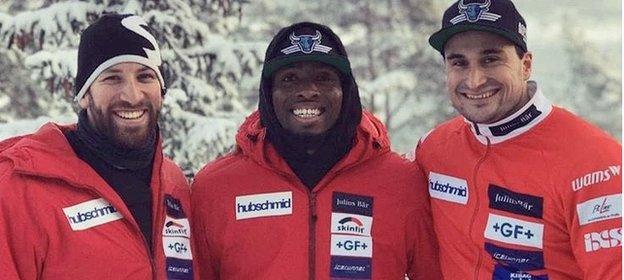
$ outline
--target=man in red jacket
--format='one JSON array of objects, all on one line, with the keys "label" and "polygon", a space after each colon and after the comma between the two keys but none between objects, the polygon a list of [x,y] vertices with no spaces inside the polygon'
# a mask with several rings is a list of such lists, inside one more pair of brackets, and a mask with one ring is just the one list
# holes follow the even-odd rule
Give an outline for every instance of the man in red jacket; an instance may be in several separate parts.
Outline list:
[{"label": "man in red jacket", "polygon": [[157,123],[158,115],[161,108],[165,86],[160,70],[161,60],[159,48],[145,21],[138,16],[109,14],[103,16],[82,33],[79,47],[76,83],[76,99],[82,108],[77,125],[63,126],[51,123],[45,125],[33,134],[13,138],[0,143],[0,274],[2,279],[193,279],[193,274],[189,219],[190,203],[188,184],[180,169],[171,161],[163,157]]},{"label": "man in red jacket", "polygon": [[236,151],[207,165],[195,178],[192,189],[193,227],[197,244],[196,256],[201,279],[404,279],[406,274],[412,279],[437,279],[441,277],[437,260],[437,245],[434,237],[425,188],[415,189],[416,182],[423,179],[409,163],[392,152],[385,128],[372,114],[362,111],[359,95],[346,52],[340,40],[327,26],[304,22],[284,28],[273,38],[266,53],[260,88],[259,111],[249,116],[238,132]]},{"label": "man in red jacket", "polygon": [[451,102],[461,116],[440,125],[421,140],[416,150],[416,161],[427,177],[436,233],[440,243],[440,258],[444,277],[450,279],[621,279],[621,145],[601,130],[563,109],[551,105],[534,81],[529,81],[533,58],[526,45],[527,29],[525,22],[510,0],[460,1],[448,8],[444,15],[441,29],[430,37],[429,43],[444,56],[448,90]]}]

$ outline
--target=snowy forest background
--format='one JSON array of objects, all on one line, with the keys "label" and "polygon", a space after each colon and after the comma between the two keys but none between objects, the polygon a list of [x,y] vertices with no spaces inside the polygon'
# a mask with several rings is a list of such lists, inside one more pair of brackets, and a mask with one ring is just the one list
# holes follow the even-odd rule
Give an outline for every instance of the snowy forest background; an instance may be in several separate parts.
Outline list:
[{"label": "snowy forest background", "polygon": [[[168,90],[161,118],[161,128],[166,152],[191,176],[207,162],[231,149],[238,126],[257,105],[257,90],[264,52],[273,35],[282,27],[305,19],[329,25],[346,45],[365,106],[387,124],[395,151],[407,153],[422,135],[439,123],[456,115],[446,98],[441,57],[427,43],[428,36],[438,29],[443,11],[453,0],[326,0],[304,1],[280,0],[263,1],[243,0],[101,0],[79,1],[41,0],[0,0],[0,139],[32,132],[47,121],[70,123],[75,121],[77,106],[72,101],[79,33],[103,12],[134,13],[142,16],[156,32],[163,54]],[[521,0],[514,1],[527,20],[529,47],[534,53],[533,79],[538,81],[544,92],[555,104],[565,107],[601,127],[621,142],[621,47],[621,4],[617,1],[593,1],[569,0],[564,2],[547,0]]]}]

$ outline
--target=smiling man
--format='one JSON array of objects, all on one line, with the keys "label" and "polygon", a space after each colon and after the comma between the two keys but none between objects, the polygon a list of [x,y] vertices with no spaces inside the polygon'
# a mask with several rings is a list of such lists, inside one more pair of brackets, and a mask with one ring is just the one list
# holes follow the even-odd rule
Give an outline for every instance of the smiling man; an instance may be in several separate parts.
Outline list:
[{"label": "smiling man", "polygon": [[3,279],[193,279],[193,273],[189,223],[187,215],[190,209],[188,184],[181,171],[175,164],[163,156],[157,122],[163,99],[165,84],[159,68],[162,62],[158,45],[144,20],[138,16],[109,14],[103,16],[82,32],[78,55],[78,70],[75,89],[76,98],[81,108],[77,125],[63,126],[51,123],[45,125],[33,134],[10,139],[0,143],[0,270]]},{"label": "smiling man", "polygon": [[448,279],[621,279],[621,145],[601,130],[563,109],[553,106],[540,90],[536,82],[530,80],[533,56],[527,49],[527,30],[525,22],[510,0],[460,0],[445,11],[441,29],[430,37],[429,42],[444,58],[448,91],[451,103],[461,115],[439,126],[420,140],[416,152],[416,161],[427,177],[436,233],[440,243],[440,258],[444,276]]},{"label": "smiling man", "polygon": [[358,91],[345,49],[340,40],[328,27],[304,21],[285,28],[275,36],[267,49],[260,87],[259,111],[249,116],[238,132],[236,151],[207,165],[195,178],[192,189],[193,225],[197,243],[198,268],[202,279],[403,279],[406,274],[412,279],[437,279],[441,277],[437,260],[437,245],[434,237],[425,188],[413,188],[421,177],[408,162],[391,152],[385,127],[371,114],[362,110]]}]

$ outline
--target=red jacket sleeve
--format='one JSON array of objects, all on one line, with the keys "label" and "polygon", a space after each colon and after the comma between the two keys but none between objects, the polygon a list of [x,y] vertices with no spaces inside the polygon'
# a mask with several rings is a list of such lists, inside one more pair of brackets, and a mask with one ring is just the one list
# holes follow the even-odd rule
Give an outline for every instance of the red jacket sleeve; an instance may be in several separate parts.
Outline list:
[{"label": "red jacket sleeve", "polygon": [[37,228],[28,214],[31,211],[35,211],[33,204],[29,202],[24,194],[23,186],[11,179],[12,173],[12,166],[9,162],[0,160],[0,274],[3,279],[36,279],[40,273],[43,265],[43,259],[40,252],[45,249],[44,242],[39,242],[43,235],[38,234]]},{"label": "red jacket sleeve", "polygon": [[411,236],[411,253],[409,259],[409,265],[408,276],[410,280],[419,279],[442,279],[442,275],[438,255],[438,242],[434,230],[427,186],[427,182],[420,169],[414,161],[413,163],[416,180],[415,190],[419,199],[417,207],[408,217],[407,233]]},{"label": "red jacket sleeve", "polygon": [[621,194],[622,190],[621,167],[621,147],[618,143],[611,145],[604,145],[602,151],[586,157],[586,162],[579,162],[572,170],[571,175],[564,179],[562,189],[564,189],[563,202],[565,217],[570,236],[570,240],[576,260],[583,271],[585,280],[612,279],[622,279],[622,263],[621,236],[622,232],[621,209]]},{"label": "red jacket sleeve", "polygon": [[219,279],[218,268],[218,259],[214,251],[216,248],[212,247],[209,238],[211,235],[210,218],[211,210],[208,202],[209,198],[207,198],[205,181],[202,180],[202,176],[201,173],[196,176],[191,188],[191,201],[193,217],[192,218],[192,223],[193,235],[195,239],[196,259],[197,269],[199,273],[199,279],[208,280]]}]

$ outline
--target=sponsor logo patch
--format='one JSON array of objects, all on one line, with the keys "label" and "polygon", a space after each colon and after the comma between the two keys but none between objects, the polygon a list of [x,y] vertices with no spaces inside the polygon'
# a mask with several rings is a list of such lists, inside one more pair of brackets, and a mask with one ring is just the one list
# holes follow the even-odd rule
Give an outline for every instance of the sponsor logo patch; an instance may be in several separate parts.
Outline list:
[{"label": "sponsor logo patch", "polygon": [[484,234],[486,238],[497,241],[512,244],[538,248],[542,249],[543,245],[543,224],[531,222],[513,218],[490,213],[488,219],[487,225]]},{"label": "sponsor logo patch", "polygon": [[190,228],[188,219],[174,219],[168,216],[167,216],[164,223],[162,235],[172,237],[181,237],[190,238]]},{"label": "sponsor logo patch", "polygon": [[548,275],[533,275],[529,273],[521,271],[516,271],[511,268],[499,265],[496,265],[493,275],[493,279],[500,280],[548,280]]},{"label": "sponsor logo patch", "polygon": [[491,0],[487,0],[482,3],[469,3],[465,4],[463,0],[459,0],[458,5],[459,15],[449,20],[454,26],[455,25],[461,22],[466,21],[473,23],[480,20],[497,21],[501,16],[501,15],[489,12],[488,11],[491,4]]},{"label": "sponsor logo patch", "polygon": [[372,217],[365,216],[361,215],[352,214],[336,213],[332,213],[331,222],[331,233],[346,234],[351,234],[365,236],[371,236]]},{"label": "sponsor logo patch", "polygon": [[331,234],[331,255],[334,256],[364,257],[372,258],[373,247],[372,238],[370,237],[355,236],[343,235]]},{"label": "sponsor logo patch", "polygon": [[606,182],[612,179],[612,178],[620,175],[621,165],[616,165],[614,166],[610,166],[603,170],[594,171],[584,175],[584,176],[574,179],[571,184],[573,191],[577,191],[585,187],[600,183]]},{"label": "sponsor logo patch", "polygon": [[335,256],[331,256],[331,262],[330,275],[332,279],[371,279],[372,275],[372,262],[370,258],[345,257]]},{"label": "sponsor logo patch", "polygon": [[451,202],[462,204],[467,204],[468,198],[468,189],[466,180],[446,175],[433,172],[429,172],[429,195],[433,198],[444,200]]},{"label": "sponsor logo patch", "polygon": [[589,224],[595,222],[612,219],[619,218],[621,217],[621,194],[614,194],[600,197],[586,201],[582,203],[577,204],[577,211],[580,225]]},{"label": "sponsor logo patch", "polygon": [[164,252],[166,257],[171,257],[181,259],[192,260],[192,255],[190,243],[190,239],[181,237],[163,237],[163,246]]},{"label": "sponsor logo patch", "polygon": [[518,271],[526,271],[544,269],[544,259],[543,252],[539,251],[530,251],[513,249],[500,247],[486,242],[485,245],[485,249],[492,257],[495,260],[499,263],[512,268]]},{"label": "sponsor logo patch", "polygon": [[292,191],[280,192],[260,194],[241,196],[237,196],[235,204],[236,218],[238,220],[261,217],[274,216],[288,215],[292,214],[292,208],[293,204],[292,197]]},{"label": "sponsor logo patch", "polygon": [[591,232],[584,235],[585,247],[585,252],[592,252],[597,251],[603,249],[613,248],[622,246],[621,239],[621,227],[597,232]]},{"label": "sponsor logo patch", "polygon": [[291,46],[285,48],[280,51],[285,54],[290,54],[298,52],[301,52],[305,54],[310,54],[315,51],[318,52],[327,53],[332,50],[332,48],[321,44],[322,35],[317,29],[314,35],[297,35],[293,32],[290,34],[289,39],[291,43]]},{"label": "sponsor logo patch", "polygon": [[365,196],[338,192],[334,192],[332,197],[333,199],[332,208],[333,212],[337,212],[354,214],[367,216],[372,217],[373,209],[373,198],[369,196]]},{"label": "sponsor logo patch", "polygon": [[176,219],[180,219],[185,218],[187,217],[184,212],[180,200],[177,199],[168,194],[166,194],[164,198],[165,207],[167,215],[172,217]]},{"label": "sponsor logo patch", "polygon": [[167,279],[189,280],[193,279],[193,272],[192,261],[188,260],[183,260],[172,258],[166,258],[166,263]]},{"label": "sponsor logo patch", "polygon": [[513,119],[503,124],[497,126],[489,127],[490,132],[495,136],[504,136],[512,132],[517,129],[518,129],[527,125],[543,113],[539,111],[535,105],[532,105],[519,115]]},{"label": "sponsor logo patch", "polygon": [[110,203],[103,198],[99,198],[84,202],[68,207],[62,209],[67,218],[71,228],[75,231],[78,231],[87,229],[124,218]]},{"label": "sponsor logo patch", "polygon": [[504,188],[491,184],[490,184],[488,189],[489,205],[490,208],[527,216],[538,218],[542,219],[543,207],[543,198],[535,196],[514,192]]}]

